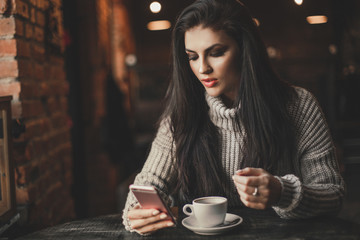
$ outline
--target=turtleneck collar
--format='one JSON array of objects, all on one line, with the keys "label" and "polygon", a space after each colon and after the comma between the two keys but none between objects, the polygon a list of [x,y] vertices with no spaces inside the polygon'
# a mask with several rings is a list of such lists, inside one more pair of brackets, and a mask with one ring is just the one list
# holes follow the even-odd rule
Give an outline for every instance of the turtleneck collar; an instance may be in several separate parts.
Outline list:
[{"label": "turtleneck collar", "polygon": [[205,97],[210,109],[209,110],[209,114],[210,118],[215,125],[220,128],[232,131],[238,131],[236,125],[235,117],[236,113],[236,108],[229,108],[225,105],[220,97],[213,97],[209,95],[205,92]]}]

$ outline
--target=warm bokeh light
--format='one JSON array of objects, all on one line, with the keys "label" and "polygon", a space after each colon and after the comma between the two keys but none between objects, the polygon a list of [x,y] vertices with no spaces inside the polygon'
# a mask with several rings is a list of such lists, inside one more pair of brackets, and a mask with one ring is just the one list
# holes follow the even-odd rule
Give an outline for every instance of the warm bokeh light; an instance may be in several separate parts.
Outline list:
[{"label": "warm bokeh light", "polygon": [[156,21],[152,21],[147,24],[148,31],[149,30],[153,31],[164,30],[168,29],[172,26],[171,25],[170,21],[166,20],[160,20]]},{"label": "warm bokeh light", "polygon": [[315,15],[313,16],[308,16],[306,19],[309,24],[320,24],[327,23],[328,18],[326,16],[322,15]]},{"label": "warm bokeh light", "polygon": [[260,26],[260,23],[258,19],[257,18],[253,18],[254,23],[255,21],[256,26]]},{"label": "warm bokeh light", "polygon": [[330,44],[329,47],[329,51],[332,55],[336,55],[338,50],[336,45],[334,44]]},{"label": "warm bokeh light", "polygon": [[150,8],[151,12],[155,13],[159,13],[161,10],[161,5],[160,3],[155,1],[156,2],[153,2],[150,4]]},{"label": "warm bokeh light", "polygon": [[125,56],[125,62],[127,66],[131,67],[135,66],[137,62],[137,58],[135,54],[129,54]]},{"label": "warm bokeh light", "polygon": [[294,2],[298,5],[302,5],[303,1],[304,0],[294,0]]}]

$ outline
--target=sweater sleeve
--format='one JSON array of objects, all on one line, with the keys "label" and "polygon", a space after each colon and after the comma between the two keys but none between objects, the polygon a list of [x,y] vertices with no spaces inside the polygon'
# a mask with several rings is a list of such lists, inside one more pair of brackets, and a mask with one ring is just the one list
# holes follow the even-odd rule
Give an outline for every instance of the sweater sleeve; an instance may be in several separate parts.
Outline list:
[{"label": "sweater sleeve", "polygon": [[[154,186],[159,190],[162,197],[169,206],[173,203],[169,196],[169,190],[171,187],[170,185],[172,181],[170,176],[174,176],[173,171],[174,171],[173,164],[172,151],[174,151],[170,129],[169,121],[163,121],[160,125],[156,136],[152,144],[150,152],[146,161],[140,173],[135,177],[134,184],[139,185],[149,185]],[[123,212],[123,223],[126,229],[127,230],[131,230],[129,226],[127,215],[129,210],[131,209],[138,203],[134,195],[129,191],[126,203]]]},{"label": "sweater sleeve", "polygon": [[315,98],[310,93],[303,89],[297,89],[299,96],[297,103],[291,107],[290,112],[294,119],[296,130],[298,146],[298,153],[297,159],[293,162],[294,170],[294,174],[288,174],[277,178],[282,185],[282,194],[279,203],[273,207],[279,216],[283,218],[305,218],[319,215],[330,214],[335,214],[340,210],[345,192],[345,184],[340,174],[334,145],[332,141],[328,127],[322,112]]}]

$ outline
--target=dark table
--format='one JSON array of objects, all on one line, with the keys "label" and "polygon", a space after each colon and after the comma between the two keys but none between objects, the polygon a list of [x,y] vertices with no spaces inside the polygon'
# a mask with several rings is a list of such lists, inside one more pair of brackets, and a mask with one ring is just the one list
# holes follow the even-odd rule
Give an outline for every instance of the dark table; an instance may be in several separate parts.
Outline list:
[{"label": "dark table", "polygon": [[181,221],[184,216],[180,216],[180,220],[177,227],[162,230],[150,236],[144,237],[137,234],[127,232],[122,224],[121,215],[117,214],[75,221],[48,228],[17,239],[85,239],[89,240],[94,239],[177,239],[237,239],[246,240],[263,239],[314,240],[318,239],[323,240],[331,239],[338,240],[360,240],[360,224],[351,222],[335,217],[320,217],[303,220],[285,220],[278,217],[273,210],[255,210],[246,208],[229,210],[229,211],[242,217],[244,221],[234,229],[222,235],[210,236],[206,236],[198,235],[194,233],[182,226]]}]

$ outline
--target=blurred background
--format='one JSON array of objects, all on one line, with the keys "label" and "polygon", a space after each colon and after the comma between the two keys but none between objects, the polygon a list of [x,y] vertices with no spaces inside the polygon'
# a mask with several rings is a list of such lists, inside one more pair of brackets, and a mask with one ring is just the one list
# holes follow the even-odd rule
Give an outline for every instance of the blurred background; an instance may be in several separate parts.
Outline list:
[{"label": "blurred background", "polygon": [[[76,219],[112,213],[121,212],[130,184],[144,162],[156,130],[156,123],[163,107],[162,102],[170,76],[170,47],[171,29],[178,13],[193,1],[147,0],[0,0],[0,96],[12,95],[13,154],[17,210],[21,218],[4,234],[17,236],[49,226]],[[348,186],[348,193],[340,217],[360,223],[360,191],[357,185],[360,180],[360,2],[356,0],[242,0],[252,13],[263,37],[271,60],[280,77],[293,84],[306,88],[317,97],[325,114],[337,148],[340,168]]]}]

